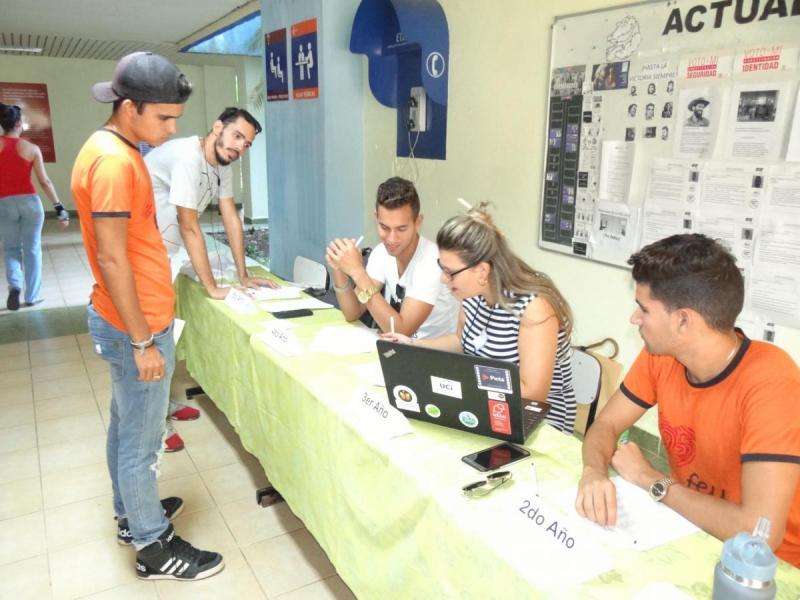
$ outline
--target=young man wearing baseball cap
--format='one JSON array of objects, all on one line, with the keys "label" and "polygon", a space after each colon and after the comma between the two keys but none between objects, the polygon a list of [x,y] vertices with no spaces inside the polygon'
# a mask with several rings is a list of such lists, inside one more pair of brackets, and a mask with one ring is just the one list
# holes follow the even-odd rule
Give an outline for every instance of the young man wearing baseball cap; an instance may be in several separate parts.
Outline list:
[{"label": "young man wearing baseball cap", "polygon": [[107,444],[107,461],[112,482],[114,509],[119,522],[118,542],[136,546],[136,569],[138,578],[192,580],[210,577],[225,567],[221,554],[198,550],[177,536],[168,520],[178,515],[184,503],[178,498],[159,499],[156,482],[175,357],[173,326],[175,297],[168,258],[156,224],[154,199],[150,177],[136,144],[143,142],[158,146],[175,133],[177,121],[191,92],[191,84],[173,64],[155,53],[139,52],[124,56],[117,65],[112,81],[95,84],[92,91],[97,101],[114,104],[111,116],[103,127],[91,135],[78,154],[73,169],[71,187],[80,217],[83,241],[95,280],[88,311],[89,329],[96,353],[111,365],[112,397]]}]

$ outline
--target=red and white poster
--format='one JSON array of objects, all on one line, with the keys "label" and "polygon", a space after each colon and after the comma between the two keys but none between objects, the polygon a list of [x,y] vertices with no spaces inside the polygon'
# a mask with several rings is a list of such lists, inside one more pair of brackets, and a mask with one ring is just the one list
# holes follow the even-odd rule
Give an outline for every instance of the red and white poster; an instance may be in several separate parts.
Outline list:
[{"label": "red and white poster", "polygon": [[19,106],[22,110],[22,116],[23,126],[22,137],[36,144],[41,149],[44,161],[50,163],[56,162],[55,150],[53,138],[52,125],[48,94],[47,84],[0,82],[0,102]]}]

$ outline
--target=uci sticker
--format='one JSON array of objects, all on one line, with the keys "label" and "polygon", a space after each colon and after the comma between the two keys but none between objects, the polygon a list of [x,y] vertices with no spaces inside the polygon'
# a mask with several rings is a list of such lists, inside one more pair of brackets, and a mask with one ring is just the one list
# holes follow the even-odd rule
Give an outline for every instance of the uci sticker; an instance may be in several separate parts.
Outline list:
[{"label": "uci sticker", "polygon": [[477,382],[477,388],[485,390],[511,394],[513,391],[511,381],[511,370],[495,367],[476,365],[474,366]]},{"label": "uci sticker", "polygon": [[430,417],[435,418],[439,418],[441,415],[441,411],[438,406],[431,404],[427,404],[425,407],[425,411]]},{"label": "uci sticker", "polygon": [[396,406],[400,410],[409,411],[419,413],[421,412],[417,397],[414,391],[409,387],[402,385],[396,385],[392,391]]},{"label": "uci sticker", "polygon": [[434,376],[431,376],[431,388],[433,393],[447,396],[459,399],[462,399],[461,382],[442,378]]},{"label": "uci sticker", "polygon": [[459,421],[465,426],[469,428],[473,428],[477,427],[479,423],[478,419],[474,413],[467,411],[462,411],[459,415]]},{"label": "uci sticker", "polygon": [[504,403],[506,400],[506,394],[502,393],[490,391],[488,393],[487,391],[488,398],[491,400],[503,401]]}]

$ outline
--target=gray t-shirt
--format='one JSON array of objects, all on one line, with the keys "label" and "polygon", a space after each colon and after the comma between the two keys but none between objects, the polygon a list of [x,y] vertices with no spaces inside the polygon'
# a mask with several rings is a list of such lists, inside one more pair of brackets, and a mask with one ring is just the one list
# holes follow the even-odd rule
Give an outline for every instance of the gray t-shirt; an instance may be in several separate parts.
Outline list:
[{"label": "gray t-shirt", "polygon": [[205,160],[198,136],[173,139],[150,151],[144,159],[150,173],[155,198],[157,222],[169,256],[175,255],[183,246],[177,219],[177,206],[193,209],[202,214],[212,199],[233,198],[232,171],[231,166],[211,165]]}]

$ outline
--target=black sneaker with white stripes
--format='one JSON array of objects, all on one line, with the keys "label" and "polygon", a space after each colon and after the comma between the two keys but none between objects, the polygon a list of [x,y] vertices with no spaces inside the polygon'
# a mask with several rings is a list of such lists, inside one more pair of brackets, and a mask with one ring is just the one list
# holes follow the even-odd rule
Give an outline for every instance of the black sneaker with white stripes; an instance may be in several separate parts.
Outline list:
[{"label": "black sneaker with white stripes", "polygon": [[175,580],[190,581],[208,578],[223,570],[224,566],[223,557],[218,553],[199,550],[175,534],[173,526],[171,524],[158,540],[137,552],[136,562],[137,578],[148,580]]},{"label": "black sneaker with white stripes", "polygon": [[[161,500],[161,504],[167,519],[171,521],[181,513],[183,509],[183,500],[178,497],[169,497]],[[128,525],[127,518],[117,519],[118,523],[117,540],[120,545],[131,545],[133,542],[133,537]]]}]

